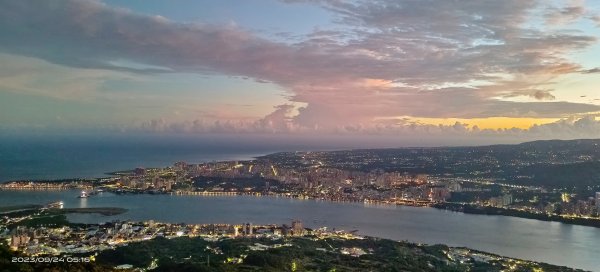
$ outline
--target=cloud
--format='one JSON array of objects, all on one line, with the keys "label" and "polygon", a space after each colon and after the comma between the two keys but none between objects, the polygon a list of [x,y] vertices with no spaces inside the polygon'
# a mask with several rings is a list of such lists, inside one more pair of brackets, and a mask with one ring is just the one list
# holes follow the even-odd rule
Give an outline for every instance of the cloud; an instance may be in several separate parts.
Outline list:
[{"label": "cloud", "polygon": [[[384,136],[400,139],[437,138],[451,138],[464,141],[490,139],[511,139],[518,141],[527,141],[537,139],[563,139],[596,138],[600,132],[600,121],[596,119],[597,115],[588,115],[577,118],[566,118],[548,124],[534,125],[527,129],[516,128],[482,129],[476,126],[471,127],[464,123],[459,122],[449,125],[442,125],[424,124],[400,118],[380,120],[369,126],[365,125],[341,125],[336,127],[334,134],[342,136],[346,135],[363,136],[375,135]],[[163,119],[157,119],[143,123],[136,127],[130,127],[125,130],[132,132],[151,132],[174,133],[191,132],[205,134],[217,134],[224,133],[262,135],[266,134],[283,135],[294,135],[315,136],[332,134],[329,128],[314,127],[310,129],[294,126],[288,119],[277,125],[267,124],[263,121],[229,122],[197,120],[192,122],[169,122]],[[287,111],[286,106],[282,105],[276,111]]]},{"label": "cloud", "polygon": [[588,70],[582,70],[581,73],[586,74],[600,73],[600,67],[596,67],[598,68],[586,69]]},{"label": "cloud", "polygon": [[5,64],[0,67],[0,91],[50,97],[61,100],[82,101],[90,101],[98,97],[98,90],[108,79],[117,80],[139,80],[137,75],[125,74],[118,71],[99,69],[77,69],[70,67],[55,65],[39,59],[28,57],[24,57],[5,54],[0,52],[0,63]]},{"label": "cloud", "polygon": [[590,19],[595,22],[596,22],[597,26],[600,27],[600,16],[596,15],[595,16],[591,16]]},{"label": "cloud", "polygon": [[282,105],[276,106],[274,111],[263,118],[257,121],[252,124],[252,130],[255,132],[270,132],[274,133],[283,132],[291,132],[300,129],[291,121],[290,114],[294,108],[294,105]]},{"label": "cloud", "polygon": [[559,8],[550,8],[548,12],[545,15],[545,19],[547,24],[554,25],[561,25],[571,23],[581,18],[585,15],[586,11],[584,5],[585,4],[583,0],[571,0],[566,6]]},{"label": "cloud", "polygon": [[541,101],[546,100],[555,100],[556,98],[551,92],[551,90],[543,90],[531,89],[529,90],[513,91],[508,94],[502,96],[506,98],[522,96],[527,96]]},{"label": "cloud", "polygon": [[[373,120],[397,116],[474,118],[498,116],[561,117],[600,110],[598,105],[563,102],[514,102],[503,98],[525,96],[540,100],[553,100],[551,83],[559,76],[580,71],[581,67],[567,58],[568,54],[588,47],[598,41],[595,37],[579,32],[533,28],[528,25],[531,14],[541,8],[536,1],[507,0],[503,1],[392,0],[386,1],[284,1],[289,3],[304,2],[323,7],[332,13],[339,27],[334,30],[322,29],[292,43],[284,43],[259,37],[250,31],[234,25],[187,24],[175,22],[163,17],[145,15],[87,0],[19,1],[0,0],[0,52],[38,58],[60,65],[88,69],[100,69],[131,73],[179,73],[222,74],[252,78],[258,82],[270,82],[283,87],[287,92],[290,102],[305,105],[297,109],[298,115],[291,115],[292,109],[290,105],[278,106],[273,113],[254,123],[225,120],[205,122],[196,121],[175,125],[158,120],[144,125],[150,129],[203,130],[207,126],[220,131],[259,130],[276,132],[303,129],[337,131],[353,131],[373,128]],[[561,15],[577,14],[577,10],[561,9]],[[116,65],[123,61],[141,65]]]},{"label": "cloud", "polygon": [[576,138],[597,138],[600,132],[600,121],[597,121],[593,115],[589,115],[582,118],[570,118],[561,120],[553,123],[542,125],[535,125],[526,132],[530,133],[539,137],[542,136],[548,137],[573,139]]}]

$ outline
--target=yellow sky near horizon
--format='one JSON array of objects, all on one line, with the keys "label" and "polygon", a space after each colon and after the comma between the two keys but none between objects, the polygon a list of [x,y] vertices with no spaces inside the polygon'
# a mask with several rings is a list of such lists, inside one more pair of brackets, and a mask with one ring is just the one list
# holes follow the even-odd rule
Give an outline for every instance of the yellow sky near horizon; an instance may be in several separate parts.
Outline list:
[{"label": "yellow sky near horizon", "polygon": [[470,119],[458,118],[408,118],[408,120],[422,124],[437,125],[452,125],[458,122],[468,125],[469,128],[476,126],[480,129],[510,129],[512,128],[527,129],[535,125],[539,125],[551,123],[558,121],[561,118],[525,118],[503,117],[491,117],[487,118],[474,118]]}]

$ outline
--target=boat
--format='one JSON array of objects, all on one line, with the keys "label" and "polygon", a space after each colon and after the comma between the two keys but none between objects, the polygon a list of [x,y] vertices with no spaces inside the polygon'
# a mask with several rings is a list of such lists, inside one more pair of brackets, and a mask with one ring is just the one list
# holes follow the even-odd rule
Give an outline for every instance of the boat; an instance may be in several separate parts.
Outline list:
[{"label": "boat", "polygon": [[86,191],[82,191],[80,195],[80,196],[77,197],[79,198],[88,198],[89,196],[87,192]]}]

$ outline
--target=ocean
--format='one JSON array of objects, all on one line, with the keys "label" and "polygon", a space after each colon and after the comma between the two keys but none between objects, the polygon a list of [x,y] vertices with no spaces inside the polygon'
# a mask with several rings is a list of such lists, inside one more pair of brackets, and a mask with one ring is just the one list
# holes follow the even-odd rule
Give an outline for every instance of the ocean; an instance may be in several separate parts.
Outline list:
[{"label": "ocean", "polygon": [[[290,144],[282,141],[273,141],[230,135],[191,136],[187,135],[114,135],[88,134],[84,135],[0,135],[0,182],[16,180],[29,180],[104,177],[108,172],[131,169],[138,167],[162,167],[171,165],[178,161],[184,161],[190,163],[197,163],[222,160],[247,160],[258,156],[280,151],[307,150],[312,146],[302,146]],[[314,145],[315,149],[323,146]]]}]

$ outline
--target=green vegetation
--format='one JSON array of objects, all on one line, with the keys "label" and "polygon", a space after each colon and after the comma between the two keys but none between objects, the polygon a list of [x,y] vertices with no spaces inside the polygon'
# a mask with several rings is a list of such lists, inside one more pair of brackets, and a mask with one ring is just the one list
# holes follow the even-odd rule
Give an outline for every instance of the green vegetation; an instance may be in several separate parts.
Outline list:
[{"label": "green vegetation", "polygon": [[[153,263],[159,266],[154,271],[501,271],[507,269],[509,265],[514,265],[517,271],[534,271],[540,267],[545,271],[572,271],[571,269],[549,265],[504,259],[494,256],[494,260],[487,262],[474,261],[462,264],[448,258],[447,254],[451,249],[443,245],[424,246],[403,242],[372,238],[360,239],[318,239],[314,237],[283,238],[278,240],[259,238],[226,239],[218,241],[207,241],[201,238],[192,238],[183,237],[172,239],[161,238],[132,244],[112,250],[101,252],[95,259],[100,263],[114,266],[124,264],[129,264],[141,268],[151,267]],[[359,248],[366,254],[354,256],[341,253],[344,248]]]},{"label": "green vegetation", "polygon": [[[196,271],[292,271],[294,266],[297,271],[463,271],[465,267],[449,264],[441,259],[444,254],[441,250],[442,246],[428,247],[418,247],[414,245],[400,243],[388,240],[372,239],[359,240],[333,239],[316,240],[304,238],[294,238],[278,240],[262,239],[229,239],[216,242],[209,242],[199,238],[184,238],[170,239],[160,238],[150,241],[132,244],[128,246],[100,253],[96,260],[113,265],[130,264],[136,267],[149,267],[154,258],[159,266],[157,271],[191,270]],[[358,247],[371,249],[373,253],[355,257],[341,254],[339,249],[343,247]],[[268,246],[276,244],[292,244],[261,251],[252,251],[248,248],[257,243]],[[243,255],[247,255],[241,264],[226,263],[233,258],[238,258]]]},{"label": "green vegetation", "polygon": [[[324,239],[312,236],[273,239],[269,238],[225,238],[218,240],[206,240],[200,237],[160,238],[121,246],[115,249],[97,252],[93,261],[89,263],[68,263],[64,262],[46,263],[29,263],[13,262],[15,257],[30,257],[18,252],[11,251],[5,244],[0,243],[0,272],[9,271],[114,271],[116,266],[128,264],[141,269],[153,269],[152,271],[331,271],[449,271],[490,271],[495,272],[511,270],[527,272],[534,271],[575,271],[569,268],[505,258],[492,254],[465,249],[450,248],[444,245],[420,245],[377,238],[349,239],[334,237]],[[89,257],[92,253],[70,257]],[[64,217],[64,215],[55,215],[50,217]],[[459,258],[465,262],[459,262],[454,258]],[[69,257],[58,255],[59,259]],[[46,256],[36,256],[41,259]]]},{"label": "green vegetation", "polygon": [[10,230],[11,229],[17,226],[36,227],[57,227],[71,225],[64,214],[57,215],[43,215],[37,216],[21,221],[17,223],[14,223],[8,226]]},{"label": "green vegetation", "polygon": [[0,207],[0,214],[5,214],[17,212],[21,211],[32,210],[37,210],[43,207],[40,205],[36,205],[30,204],[32,205],[22,205],[8,206]]},{"label": "green vegetation", "polygon": [[115,215],[127,211],[127,209],[119,208],[73,208],[69,209],[64,209],[34,210],[21,211],[8,214],[12,217],[22,217],[27,216],[24,220],[12,223],[7,226],[11,229],[17,226],[36,227],[59,227],[63,226],[80,227],[84,227],[88,225],[86,224],[72,223],[68,221],[66,215],[70,213],[96,213],[104,215]]},{"label": "green vegetation", "polygon": [[[595,186],[600,185],[600,161],[594,161],[592,162],[587,162],[566,164],[550,165],[536,165],[524,168],[519,174],[532,177],[530,178],[531,183],[547,186],[551,188],[558,188],[576,186],[579,190],[587,188],[589,186]],[[518,180],[522,183],[527,183],[526,179],[522,180]]]}]

